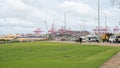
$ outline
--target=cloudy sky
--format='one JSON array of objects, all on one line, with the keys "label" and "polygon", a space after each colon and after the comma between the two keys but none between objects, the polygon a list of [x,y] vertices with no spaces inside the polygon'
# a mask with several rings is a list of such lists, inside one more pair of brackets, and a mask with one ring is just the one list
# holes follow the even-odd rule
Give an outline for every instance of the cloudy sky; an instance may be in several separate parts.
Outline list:
[{"label": "cloudy sky", "polygon": [[[66,11],[66,19],[67,27],[69,27],[73,30],[90,30],[90,31],[97,26],[97,0],[0,0],[0,35],[3,34],[7,34],[24,33],[33,33],[33,29],[34,30],[37,28],[41,28],[41,30],[46,32],[47,30],[44,22],[45,20],[48,26],[48,29],[50,29],[53,21],[56,29],[61,27],[64,26],[64,14]],[[103,26],[105,26],[105,12],[107,16],[107,26],[112,27],[110,28],[117,26],[115,25],[119,25],[120,15],[120,9],[115,5],[114,7],[112,4],[110,1],[111,0],[100,0],[100,15],[101,21],[100,25]]]}]

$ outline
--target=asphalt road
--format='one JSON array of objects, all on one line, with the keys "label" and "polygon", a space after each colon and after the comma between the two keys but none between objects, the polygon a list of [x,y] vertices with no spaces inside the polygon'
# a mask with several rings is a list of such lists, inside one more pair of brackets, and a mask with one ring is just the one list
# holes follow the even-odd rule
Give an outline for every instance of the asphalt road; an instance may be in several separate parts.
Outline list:
[{"label": "asphalt road", "polygon": [[66,43],[70,43],[81,44],[94,45],[107,46],[116,46],[120,47],[120,43],[115,43],[103,42],[98,42],[100,43],[94,42],[89,42],[91,43],[87,42],[82,42],[82,43],[71,41],[48,41],[51,42],[57,42]]}]

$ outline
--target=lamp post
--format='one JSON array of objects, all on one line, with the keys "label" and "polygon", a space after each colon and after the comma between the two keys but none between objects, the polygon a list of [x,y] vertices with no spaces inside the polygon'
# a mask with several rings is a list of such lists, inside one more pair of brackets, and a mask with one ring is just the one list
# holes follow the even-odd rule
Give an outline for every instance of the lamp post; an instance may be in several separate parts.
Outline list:
[{"label": "lamp post", "polygon": [[[107,13],[106,12],[102,12],[104,15],[105,26],[104,26],[106,29],[107,25]],[[105,34],[107,31],[105,30]]]},{"label": "lamp post", "polygon": [[100,26],[100,0],[98,0],[98,35],[100,35],[100,30],[99,32]]},{"label": "lamp post", "polygon": [[105,13],[105,28],[107,25],[107,13]]},{"label": "lamp post", "polygon": [[[105,13],[105,30],[106,28],[107,26],[107,13]],[[104,31],[106,32],[104,33],[107,33],[107,30]]]},{"label": "lamp post", "polygon": [[67,29],[66,26],[66,19],[67,15],[66,17],[67,13],[70,13],[70,11],[65,11],[64,14],[64,19],[65,27],[64,25],[65,29],[65,39],[67,37],[66,34],[67,34],[66,29]]},{"label": "lamp post", "polygon": [[119,33],[120,31],[120,20],[119,22]]}]

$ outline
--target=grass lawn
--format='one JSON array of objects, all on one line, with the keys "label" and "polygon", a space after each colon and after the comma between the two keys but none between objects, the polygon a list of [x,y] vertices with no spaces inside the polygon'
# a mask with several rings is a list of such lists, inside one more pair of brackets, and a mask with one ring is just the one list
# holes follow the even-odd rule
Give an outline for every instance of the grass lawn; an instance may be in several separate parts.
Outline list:
[{"label": "grass lawn", "polygon": [[97,68],[108,59],[115,54],[120,51],[120,48],[116,47],[100,46],[89,45],[73,44],[60,43],[46,42],[30,42],[26,43],[18,43],[4,44],[0,44],[0,68]]}]

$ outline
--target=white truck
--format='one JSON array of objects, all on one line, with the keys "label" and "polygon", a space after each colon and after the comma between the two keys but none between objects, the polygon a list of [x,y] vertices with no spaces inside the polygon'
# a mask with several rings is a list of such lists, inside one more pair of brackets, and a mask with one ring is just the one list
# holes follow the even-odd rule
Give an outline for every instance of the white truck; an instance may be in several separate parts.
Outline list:
[{"label": "white truck", "polygon": [[99,42],[99,36],[97,35],[92,34],[87,36],[86,35],[86,40],[89,42]]}]

